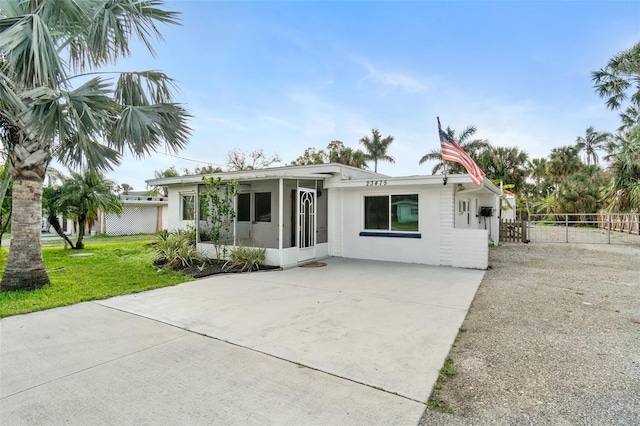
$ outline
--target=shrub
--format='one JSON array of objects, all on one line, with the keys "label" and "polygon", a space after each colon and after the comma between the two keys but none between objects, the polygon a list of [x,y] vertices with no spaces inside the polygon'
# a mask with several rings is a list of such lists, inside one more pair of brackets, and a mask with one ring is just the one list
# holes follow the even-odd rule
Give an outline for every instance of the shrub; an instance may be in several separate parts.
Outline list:
[{"label": "shrub", "polygon": [[264,248],[251,248],[240,245],[230,250],[229,259],[225,264],[225,268],[238,268],[242,271],[249,271],[258,270],[264,264],[266,249]]},{"label": "shrub", "polygon": [[176,270],[193,265],[196,262],[201,262],[205,260],[205,255],[196,249],[195,240],[195,230],[178,230],[170,233],[161,233],[157,235],[154,247],[153,264],[157,266],[162,265],[163,269]]}]

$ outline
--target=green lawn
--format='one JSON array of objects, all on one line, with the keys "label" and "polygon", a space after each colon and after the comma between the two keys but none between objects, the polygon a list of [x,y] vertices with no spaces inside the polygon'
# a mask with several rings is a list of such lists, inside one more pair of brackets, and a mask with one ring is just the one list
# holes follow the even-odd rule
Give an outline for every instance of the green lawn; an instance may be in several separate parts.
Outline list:
[{"label": "green lawn", "polygon": [[[151,265],[152,249],[149,245],[153,239],[153,235],[135,235],[123,237],[94,236],[85,240],[86,249],[77,251],[65,249],[62,241],[48,241],[43,250],[45,264],[52,284],[35,291],[0,293],[0,318],[20,314],[73,304],[85,301],[100,299],[174,285],[193,279],[177,272],[159,271]],[[0,253],[0,272],[4,272],[8,251],[4,243]],[[75,257],[75,254],[91,254],[88,256]]]}]

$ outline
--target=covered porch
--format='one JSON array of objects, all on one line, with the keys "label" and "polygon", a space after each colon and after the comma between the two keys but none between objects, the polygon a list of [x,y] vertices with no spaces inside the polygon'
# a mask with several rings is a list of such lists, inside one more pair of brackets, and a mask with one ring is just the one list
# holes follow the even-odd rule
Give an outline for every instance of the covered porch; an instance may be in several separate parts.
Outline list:
[{"label": "covered porch", "polygon": [[[239,180],[233,202],[235,217],[229,221],[224,244],[217,247],[208,235],[212,225],[200,214],[196,225],[198,238],[197,248],[213,259],[239,245],[265,249],[265,264],[286,267],[328,256],[327,190],[323,186],[325,175],[299,177],[257,178]],[[207,189],[201,183],[198,187],[198,195]],[[203,210],[198,206],[197,211]]]}]

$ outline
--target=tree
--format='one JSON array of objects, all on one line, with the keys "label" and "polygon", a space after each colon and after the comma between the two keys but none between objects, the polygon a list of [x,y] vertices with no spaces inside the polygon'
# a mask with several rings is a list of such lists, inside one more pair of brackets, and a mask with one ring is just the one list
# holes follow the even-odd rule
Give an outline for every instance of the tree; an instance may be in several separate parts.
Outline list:
[{"label": "tree", "polygon": [[229,171],[234,171],[251,170],[267,168],[273,164],[281,162],[280,158],[277,153],[270,157],[266,156],[262,149],[255,150],[248,154],[241,150],[236,149],[229,152],[227,158],[227,166]]},{"label": "tree", "polygon": [[619,53],[612,57],[605,67],[592,73],[592,78],[596,91],[600,97],[607,98],[606,104],[609,109],[615,110],[619,110],[628,98],[632,107],[636,108],[640,107],[640,41],[632,47]]},{"label": "tree", "polygon": [[[446,128],[445,132],[456,141],[461,148],[475,161],[478,162],[478,153],[482,150],[492,147],[488,141],[481,139],[468,140],[476,133],[477,129],[474,125],[469,125],[457,135],[454,130],[449,127]],[[444,171],[447,164],[443,161],[440,149],[434,149],[419,160],[420,165],[428,161],[438,161],[432,170],[432,176],[440,171]],[[467,173],[463,165],[456,163],[449,163],[449,172],[453,174],[460,173]]]},{"label": "tree", "polygon": [[74,248],[74,244],[64,232],[59,217],[64,215],[59,204],[59,199],[61,194],[60,187],[55,187],[48,185],[43,188],[43,213],[45,216],[47,222],[65,242],[65,248],[67,244],[73,249]]},{"label": "tree", "polygon": [[155,53],[151,43],[162,36],[156,24],[177,24],[177,14],[160,8],[161,0],[23,1],[0,0],[0,101],[2,141],[9,157],[14,178],[13,199],[13,230],[9,255],[0,287],[2,291],[36,289],[49,283],[43,260],[40,242],[43,180],[49,163],[55,159],[71,169],[109,170],[119,163],[121,157],[127,150],[137,157],[143,157],[163,146],[175,151],[187,145],[190,130],[186,122],[190,116],[183,107],[173,101],[174,81],[159,71],[119,72],[115,81],[105,78],[102,68],[130,55],[130,39],[139,39],[150,52]]},{"label": "tree", "polygon": [[207,166],[196,167],[193,172],[194,173],[191,173],[187,170],[185,170],[186,174],[200,175],[211,174],[219,173],[223,172],[222,168],[218,167],[220,166],[207,165]]},{"label": "tree", "polygon": [[122,183],[120,186],[120,190],[122,191],[123,195],[129,195],[127,194],[131,191],[133,191],[133,187],[130,185],[126,183]]},{"label": "tree", "polygon": [[11,222],[12,210],[11,194],[12,192],[12,176],[9,170],[9,163],[5,161],[5,166],[0,171],[0,179],[1,177],[0,186],[0,246],[2,236],[9,228]]},{"label": "tree", "polygon": [[307,165],[318,164],[322,164],[328,162],[328,155],[323,149],[317,150],[311,146],[305,150],[304,154],[299,157],[295,160],[290,163],[290,165],[295,166]]},{"label": "tree", "polygon": [[367,156],[362,150],[355,150],[349,147],[346,147],[343,142],[336,140],[329,142],[327,149],[329,153],[328,156],[328,161],[331,163],[337,163],[359,168],[364,169],[369,167],[366,165]]},{"label": "tree", "polygon": [[611,179],[609,184],[606,189],[605,193],[609,201],[609,211],[618,212],[636,212],[640,211],[640,125],[627,133],[618,135],[617,139],[619,150],[610,157],[609,171],[611,174]]},{"label": "tree", "polygon": [[561,146],[563,147],[553,148],[549,156],[549,159],[546,164],[546,170],[548,175],[553,178],[555,183],[566,183],[570,175],[580,170],[582,165],[578,152],[578,149],[574,146]]},{"label": "tree", "polygon": [[393,136],[382,137],[377,129],[372,129],[372,138],[366,136],[360,139],[360,143],[365,147],[367,159],[374,161],[374,172],[377,172],[378,161],[386,161],[391,163],[395,163],[395,159],[387,154],[388,149],[390,145],[394,140]]},{"label": "tree", "polygon": [[78,234],[75,246],[72,245],[72,249],[84,249],[83,239],[88,219],[96,219],[98,210],[100,210],[106,214],[121,214],[124,205],[115,190],[117,186],[113,181],[107,179],[99,173],[85,172],[84,174],[72,173],[70,178],[64,182],[57,197],[56,203],[59,207],[60,211],[66,215],[74,218],[78,225]]},{"label": "tree", "polygon": [[514,192],[519,195],[526,181],[528,174],[527,164],[528,162],[528,154],[515,147],[492,147],[484,150],[480,155],[478,162],[479,167],[483,170],[488,178],[495,181],[501,181],[505,184],[509,185],[513,185]]},{"label": "tree", "polygon": [[[168,168],[163,170],[158,170],[154,171],[154,177],[157,179],[167,178],[174,177],[180,177],[180,172],[174,167],[176,166],[172,166]],[[164,186],[153,186],[150,191],[150,193],[163,196],[165,197],[168,196],[168,187]]]},{"label": "tree", "polygon": [[611,134],[607,132],[597,132],[592,125],[586,129],[584,138],[579,135],[576,139],[576,148],[580,151],[584,150],[586,158],[586,164],[590,165],[592,159],[594,164],[598,164],[598,155],[596,151],[604,148],[606,144],[611,137]]}]

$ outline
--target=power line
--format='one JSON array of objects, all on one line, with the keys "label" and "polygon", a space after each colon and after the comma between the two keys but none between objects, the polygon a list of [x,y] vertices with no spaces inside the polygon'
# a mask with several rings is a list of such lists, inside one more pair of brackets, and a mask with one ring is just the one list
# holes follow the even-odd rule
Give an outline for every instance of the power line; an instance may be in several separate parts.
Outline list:
[{"label": "power line", "polygon": [[224,166],[223,164],[219,164],[208,162],[197,160],[192,159],[175,155],[167,153],[159,152],[156,153],[160,154],[180,159],[197,163],[209,165],[214,166]]}]

